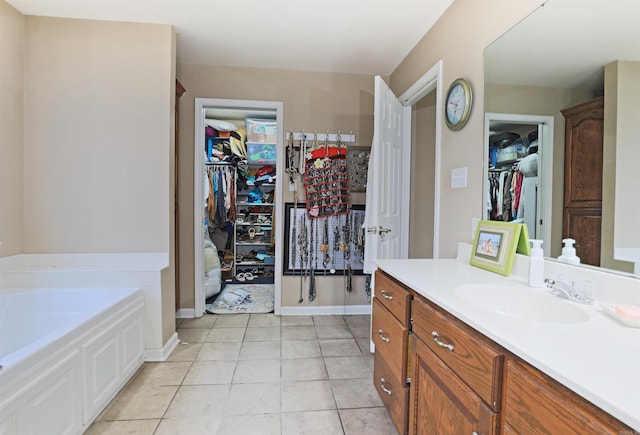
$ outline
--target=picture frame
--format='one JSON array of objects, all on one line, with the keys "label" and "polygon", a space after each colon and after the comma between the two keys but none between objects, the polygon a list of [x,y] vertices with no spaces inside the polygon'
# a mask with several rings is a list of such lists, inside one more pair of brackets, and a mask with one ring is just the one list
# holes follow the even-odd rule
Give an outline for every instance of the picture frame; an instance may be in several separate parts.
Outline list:
[{"label": "picture frame", "polygon": [[[471,265],[491,271],[506,276],[510,275],[518,247],[523,251],[525,244],[520,242],[523,234],[523,224],[502,222],[498,221],[480,221],[477,226],[470,261]],[[528,245],[528,240],[523,241]],[[528,232],[525,228],[524,232]]]}]

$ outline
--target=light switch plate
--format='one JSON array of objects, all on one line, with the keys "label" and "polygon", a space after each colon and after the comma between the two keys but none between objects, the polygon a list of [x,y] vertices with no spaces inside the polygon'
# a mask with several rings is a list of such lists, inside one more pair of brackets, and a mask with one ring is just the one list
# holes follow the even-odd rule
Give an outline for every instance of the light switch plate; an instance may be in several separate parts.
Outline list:
[{"label": "light switch plate", "polygon": [[467,186],[467,167],[460,168],[456,168],[451,170],[451,189],[466,188]]},{"label": "light switch plate", "polygon": [[480,218],[472,218],[472,225],[471,240],[474,240],[475,238],[475,237],[477,226],[480,220]]}]

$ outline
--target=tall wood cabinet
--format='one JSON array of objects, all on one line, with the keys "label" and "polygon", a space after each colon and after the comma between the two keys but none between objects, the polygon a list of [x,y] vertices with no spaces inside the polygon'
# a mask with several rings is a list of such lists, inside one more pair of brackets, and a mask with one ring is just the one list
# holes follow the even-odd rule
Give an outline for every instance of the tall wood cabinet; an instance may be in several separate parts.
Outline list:
[{"label": "tall wood cabinet", "polygon": [[175,307],[177,311],[180,307],[180,287],[179,283],[180,279],[180,273],[179,232],[179,205],[178,196],[179,174],[179,99],[186,91],[182,84],[176,79],[175,84],[175,122],[174,163],[174,229],[175,237],[174,241],[175,251],[174,259],[175,263]]},{"label": "tall wood cabinet", "polygon": [[572,238],[576,240],[576,253],[584,264],[600,266],[600,259],[602,204],[603,149],[604,96],[560,111],[565,118],[565,163],[564,186],[563,227],[563,238]]}]

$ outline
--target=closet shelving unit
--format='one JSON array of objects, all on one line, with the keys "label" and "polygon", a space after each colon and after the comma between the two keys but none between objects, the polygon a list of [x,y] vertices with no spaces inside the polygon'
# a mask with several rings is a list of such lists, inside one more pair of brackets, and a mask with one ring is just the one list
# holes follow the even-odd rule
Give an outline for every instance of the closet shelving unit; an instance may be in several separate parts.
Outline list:
[{"label": "closet shelving unit", "polygon": [[[273,277],[275,266],[275,254],[274,250],[275,238],[275,232],[273,227],[275,203],[272,201],[275,196],[276,183],[264,183],[256,184],[248,181],[247,188],[236,192],[236,205],[238,218],[236,221],[234,235],[235,239],[234,244],[235,249],[234,276],[243,271],[250,271],[253,275]],[[247,201],[250,197],[249,193],[257,188],[271,200],[256,202]],[[249,163],[248,168],[258,168],[272,163]]]}]

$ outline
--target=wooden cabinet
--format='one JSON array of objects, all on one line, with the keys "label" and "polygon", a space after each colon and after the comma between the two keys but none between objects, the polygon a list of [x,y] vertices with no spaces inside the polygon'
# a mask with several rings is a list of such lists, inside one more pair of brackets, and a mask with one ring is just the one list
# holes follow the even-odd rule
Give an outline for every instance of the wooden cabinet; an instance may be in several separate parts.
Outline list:
[{"label": "wooden cabinet", "polygon": [[415,296],[412,303],[412,328],[414,340],[411,375],[409,429],[410,434],[421,434],[442,433],[461,434],[482,433],[487,435],[498,433],[498,413],[500,406],[502,372],[504,353],[500,348],[464,324],[421,297]]},{"label": "wooden cabinet", "polygon": [[500,411],[501,385],[504,351],[480,334],[444,311],[438,308],[421,297],[416,296],[413,300],[412,317],[412,326],[413,334],[419,338],[473,390],[496,411]]},{"label": "wooden cabinet", "polygon": [[383,401],[395,426],[400,434],[405,434],[407,426],[408,400],[407,371],[409,318],[410,302],[411,295],[409,290],[390,277],[377,270],[375,278],[375,288],[372,312],[372,339],[375,345],[374,366],[374,385]]},{"label": "wooden cabinet", "polygon": [[604,96],[593,100],[561,111],[565,119],[565,153],[563,238],[569,237],[576,240],[576,252],[582,263],[598,266],[600,262],[602,199],[603,154],[604,110]]},{"label": "wooden cabinet", "polygon": [[413,365],[410,394],[409,434],[416,435],[439,434],[482,434],[489,435],[498,433],[498,414],[494,411],[435,354],[423,341],[414,335],[412,366]]},{"label": "wooden cabinet", "polygon": [[175,306],[176,312],[180,307],[180,258],[179,245],[180,241],[179,220],[179,203],[178,199],[179,171],[179,110],[179,100],[186,90],[180,82],[176,78],[175,85],[175,107],[174,156],[174,232],[175,236],[174,245],[174,265],[175,275],[174,279],[175,285]]},{"label": "wooden cabinet", "polygon": [[557,382],[513,355],[507,361],[505,367],[505,379],[503,417],[503,424],[507,429],[502,433],[511,434],[573,434],[577,435],[598,434],[632,434],[634,431]]},{"label": "wooden cabinet", "polygon": [[632,429],[508,351],[438,306],[381,272],[377,271],[372,313],[372,338],[376,347],[374,362],[374,384],[400,434],[424,435],[439,434],[578,434],[583,435],[635,433]]}]

